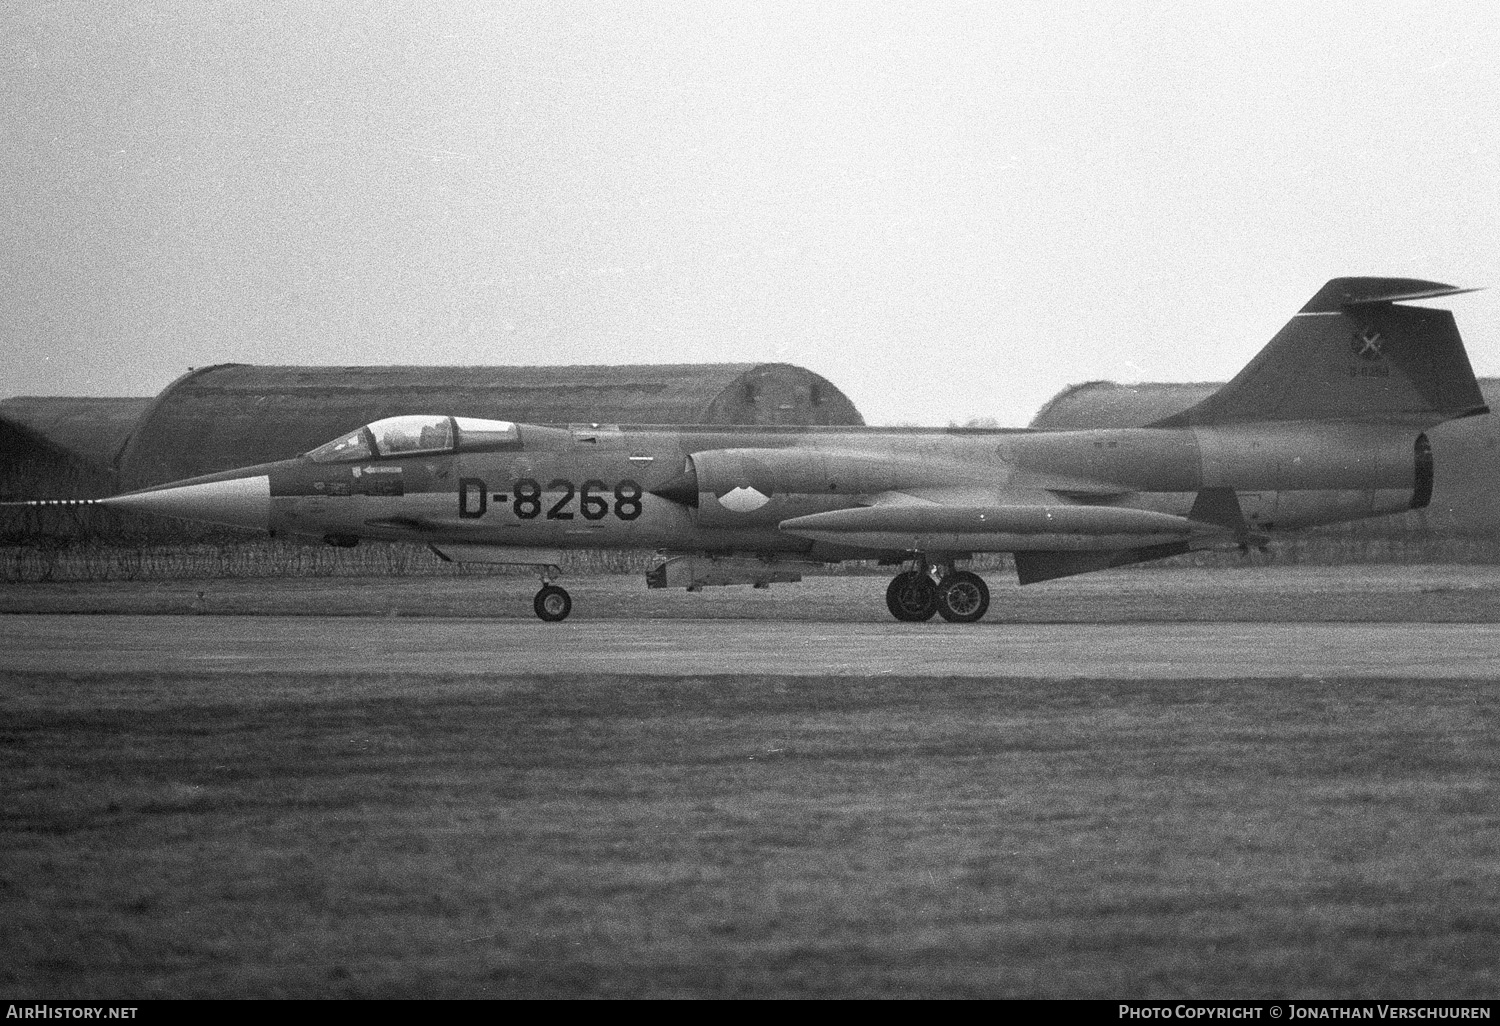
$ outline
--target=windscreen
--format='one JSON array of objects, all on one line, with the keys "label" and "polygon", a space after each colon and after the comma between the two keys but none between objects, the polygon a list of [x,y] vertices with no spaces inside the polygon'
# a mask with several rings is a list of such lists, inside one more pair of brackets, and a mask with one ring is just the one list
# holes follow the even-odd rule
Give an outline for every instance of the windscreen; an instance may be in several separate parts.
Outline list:
[{"label": "windscreen", "polygon": [[351,461],[371,458],[374,454],[370,444],[368,431],[364,426],[339,438],[325,444],[309,452],[307,456],[317,462],[334,462]]}]

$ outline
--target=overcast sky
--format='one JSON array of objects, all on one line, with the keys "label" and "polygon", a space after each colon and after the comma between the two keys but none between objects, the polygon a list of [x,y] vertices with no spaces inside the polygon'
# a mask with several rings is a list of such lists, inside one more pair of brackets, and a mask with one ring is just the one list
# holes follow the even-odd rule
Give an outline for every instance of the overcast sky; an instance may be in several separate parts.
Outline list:
[{"label": "overcast sky", "polygon": [[1479,374],[1500,374],[1500,14],[1487,4],[1267,3],[856,3],[616,5],[592,2],[48,3],[26,0],[0,12],[0,395],[153,395],[189,367],[225,362],[351,364],[525,364],[789,361],[829,376],[874,423],[943,424],[982,416],[1019,426],[1054,392],[1080,380],[1218,380],[1230,377],[1327,278],[1348,274],[1413,276],[1494,290],[1450,299]]}]

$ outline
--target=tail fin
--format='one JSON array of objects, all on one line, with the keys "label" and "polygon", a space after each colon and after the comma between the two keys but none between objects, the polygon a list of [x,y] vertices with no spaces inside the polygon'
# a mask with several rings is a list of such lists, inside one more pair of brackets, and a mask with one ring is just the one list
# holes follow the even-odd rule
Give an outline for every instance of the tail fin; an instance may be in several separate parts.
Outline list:
[{"label": "tail fin", "polygon": [[1399,301],[1431,298],[1475,290],[1411,279],[1352,277],[1331,279],[1233,380],[1193,407],[1151,426],[1174,427],[1282,420],[1372,420],[1406,422],[1421,426],[1488,412],[1450,311],[1395,305]]}]

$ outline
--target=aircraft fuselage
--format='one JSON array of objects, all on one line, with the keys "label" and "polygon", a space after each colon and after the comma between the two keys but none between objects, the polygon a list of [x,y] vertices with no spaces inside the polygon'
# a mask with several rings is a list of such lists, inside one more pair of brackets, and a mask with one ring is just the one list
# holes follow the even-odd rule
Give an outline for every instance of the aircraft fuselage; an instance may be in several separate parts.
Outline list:
[{"label": "aircraft fuselage", "polygon": [[[1291,529],[1410,508],[1424,491],[1421,432],[1414,426],[1290,422],[1226,427],[1053,432],[904,429],[734,429],[655,427],[562,428],[519,425],[520,442],[494,451],[416,454],[320,463],[305,457],[234,473],[239,477],[263,472],[270,492],[264,527],[276,533],[549,548],[652,548],[707,553],[780,552],[833,560],[890,554],[885,544],[842,543],[789,534],[778,526],[797,517],[863,507],[876,495],[963,492],[972,507],[987,493],[997,508],[1018,491],[1051,493],[1077,505],[1187,515],[1203,488],[1235,490],[1248,525],[1261,530]],[[981,546],[993,551],[1056,547],[1057,542],[1028,531]],[[1089,547],[1118,547],[1119,538],[1095,534]]]}]

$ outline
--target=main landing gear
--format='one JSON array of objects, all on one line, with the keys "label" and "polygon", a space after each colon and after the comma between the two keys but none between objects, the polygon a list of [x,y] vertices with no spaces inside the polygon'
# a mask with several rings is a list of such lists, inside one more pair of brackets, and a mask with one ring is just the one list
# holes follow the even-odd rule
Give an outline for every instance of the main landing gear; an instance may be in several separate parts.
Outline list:
[{"label": "main landing gear", "polygon": [[897,575],[888,586],[886,597],[888,609],[897,620],[908,622],[921,622],[931,619],[936,612],[949,622],[972,623],[982,618],[988,609],[990,599],[988,587],[982,578],[968,571],[955,571],[951,564],[940,564],[931,568],[937,574],[936,582],[925,560],[918,560],[919,569],[907,571]]}]

